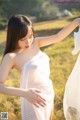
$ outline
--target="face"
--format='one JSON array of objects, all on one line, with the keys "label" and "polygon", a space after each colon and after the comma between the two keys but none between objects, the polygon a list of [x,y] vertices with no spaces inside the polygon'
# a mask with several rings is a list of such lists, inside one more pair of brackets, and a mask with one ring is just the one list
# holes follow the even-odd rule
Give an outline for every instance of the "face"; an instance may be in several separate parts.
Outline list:
[{"label": "face", "polygon": [[28,31],[27,35],[19,40],[18,43],[19,48],[23,49],[27,49],[28,48],[32,45],[33,41],[33,32],[31,26],[28,27]]}]

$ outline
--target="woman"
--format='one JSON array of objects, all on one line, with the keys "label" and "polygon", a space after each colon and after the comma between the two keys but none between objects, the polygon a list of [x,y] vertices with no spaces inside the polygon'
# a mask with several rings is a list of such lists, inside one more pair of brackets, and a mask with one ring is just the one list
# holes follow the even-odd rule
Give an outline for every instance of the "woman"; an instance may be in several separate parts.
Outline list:
[{"label": "woman", "polygon": [[[27,16],[21,15],[15,15],[11,17],[8,23],[7,37],[6,46],[2,63],[0,69],[0,82],[3,83],[4,83],[9,72],[11,68],[15,68],[21,73],[20,88],[12,88],[4,86],[4,84],[2,84],[0,85],[0,89],[1,93],[6,94],[18,96],[21,96],[21,108],[22,120],[50,120],[52,108],[53,107],[54,93],[52,83],[49,77],[50,73],[49,64],[49,59],[47,55],[42,52],[41,53],[40,47],[42,47],[59,42],[61,41],[69,35],[76,27],[80,25],[80,18],[78,18],[73,21],[66,27],[58,33],[54,35],[45,37],[38,37],[34,38],[34,33],[32,25],[32,23]],[[36,89],[38,90],[34,90],[34,88]],[[37,93],[41,91],[41,93]],[[4,77],[3,75],[4,72]],[[37,99],[36,97],[37,95]]]}]

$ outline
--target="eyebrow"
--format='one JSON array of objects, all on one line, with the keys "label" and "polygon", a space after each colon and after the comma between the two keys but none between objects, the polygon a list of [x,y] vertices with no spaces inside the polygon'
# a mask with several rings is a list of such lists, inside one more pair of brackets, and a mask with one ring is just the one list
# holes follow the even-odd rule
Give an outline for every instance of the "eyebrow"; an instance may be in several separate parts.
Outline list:
[{"label": "eyebrow", "polygon": [[32,32],[29,36],[33,35],[33,34]]}]

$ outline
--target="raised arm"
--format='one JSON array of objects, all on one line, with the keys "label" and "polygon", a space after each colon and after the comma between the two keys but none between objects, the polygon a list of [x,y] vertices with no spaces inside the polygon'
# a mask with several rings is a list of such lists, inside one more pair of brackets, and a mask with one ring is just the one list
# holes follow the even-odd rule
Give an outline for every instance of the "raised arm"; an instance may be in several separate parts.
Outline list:
[{"label": "raised arm", "polygon": [[37,40],[39,45],[39,47],[47,46],[48,45],[52,44],[57,43],[65,39],[76,27],[80,26],[80,18],[76,18],[78,19],[73,20],[71,23],[61,30],[56,34],[50,36],[44,37],[38,37],[34,39]]}]

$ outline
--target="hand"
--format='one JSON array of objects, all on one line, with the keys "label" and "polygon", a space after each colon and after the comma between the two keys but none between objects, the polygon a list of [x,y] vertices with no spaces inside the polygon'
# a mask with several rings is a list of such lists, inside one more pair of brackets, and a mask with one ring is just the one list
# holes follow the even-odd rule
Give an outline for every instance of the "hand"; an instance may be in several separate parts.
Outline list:
[{"label": "hand", "polygon": [[39,107],[39,105],[43,107],[45,107],[46,104],[45,101],[46,103],[45,99],[40,96],[40,95],[38,94],[42,92],[36,89],[32,88],[33,89],[30,89],[26,91],[24,92],[26,92],[24,96],[25,100],[26,99],[31,103],[37,107]]},{"label": "hand", "polygon": [[80,27],[80,18],[76,18],[75,20]]}]

